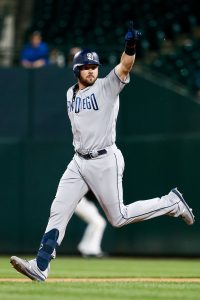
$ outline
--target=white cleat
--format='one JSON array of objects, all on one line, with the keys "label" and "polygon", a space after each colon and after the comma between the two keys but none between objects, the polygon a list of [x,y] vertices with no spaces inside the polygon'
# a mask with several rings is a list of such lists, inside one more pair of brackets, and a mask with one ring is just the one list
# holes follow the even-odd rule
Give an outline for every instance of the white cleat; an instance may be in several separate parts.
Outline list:
[{"label": "white cleat", "polygon": [[178,211],[176,215],[177,217],[181,217],[188,225],[190,225],[194,224],[195,220],[194,213],[193,215],[192,210],[188,205],[184,199],[182,195],[178,190],[179,189],[175,188],[170,191],[173,193],[178,197],[179,201],[177,204],[178,204]]},{"label": "white cleat", "polygon": [[42,271],[38,268],[36,260],[37,259],[29,260],[30,261],[22,259],[16,256],[12,256],[10,260],[10,262],[17,271],[26,276],[30,278],[31,280],[40,282],[45,281],[48,276],[49,271],[50,267],[49,267],[44,271]]}]

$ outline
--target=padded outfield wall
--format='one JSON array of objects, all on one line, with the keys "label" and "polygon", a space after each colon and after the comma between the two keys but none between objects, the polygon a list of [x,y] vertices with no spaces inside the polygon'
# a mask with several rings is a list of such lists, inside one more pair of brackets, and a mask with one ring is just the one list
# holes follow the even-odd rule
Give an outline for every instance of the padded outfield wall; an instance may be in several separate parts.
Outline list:
[{"label": "padded outfield wall", "polygon": [[[198,220],[200,205],[199,201],[200,193],[199,175],[200,155],[200,105],[186,98],[133,74],[131,76],[131,83],[121,93],[120,111],[118,120],[117,143],[125,156],[124,191],[124,202],[128,204],[133,201],[159,196],[167,193],[173,187],[178,186],[186,198],[192,205],[197,218],[196,225],[189,227],[183,222],[174,218],[164,217],[116,229],[108,225],[105,232],[102,245],[105,251],[112,254],[145,255],[188,255],[198,256],[200,252],[199,230],[200,226]],[[1,200],[0,221],[1,234],[0,253],[35,253],[37,249],[48,219],[50,206],[55,194],[59,180],[73,154],[71,129],[67,118],[65,92],[67,87],[74,83],[74,78],[70,69],[64,68],[47,67],[39,70],[27,70],[19,68],[7,69],[0,69],[0,149],[1,183],[0,196]],[[76,247],[86,225],[74,215],[69,224],[65,238],[58,252],[68,254],[77,254]],[[101,74],[106,74],[109,69],[104,68]]]}]

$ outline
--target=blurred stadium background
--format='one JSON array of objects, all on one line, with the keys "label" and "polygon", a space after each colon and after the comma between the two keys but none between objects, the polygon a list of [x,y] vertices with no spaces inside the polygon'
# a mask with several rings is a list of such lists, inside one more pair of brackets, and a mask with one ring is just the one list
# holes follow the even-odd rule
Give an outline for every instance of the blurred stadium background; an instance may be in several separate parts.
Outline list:
[{"label": "blurred stadium background", "polygon": [[[130,19],[135,20],[135,27],[142,30],[143,36],[137,48],[137,60],[132,76],[132,83],[122,92],[117,141],[124,154],[126,163],[124,178],[124,203],[166,194],[173,186],[178,186],[193,208],[197,218],[196,224],[192,227],[187,227],[184,223],[172,218],[161,218],[118,229],[108,226],[103,240],[103,249],[112,255],[199,256],[200,250],[198,212],[200,208],[199,198],[200,192],[199,176],[200,154],[200,7],[199,1],[175,0],[126,0],[122,1],[114,0],[85,1],[81,0],[0,0],[0,159],[1,173],[0,177],[1,187],[0,191],[1,205],[0,220],[1,234],[0,253],[35,253],[45,228],[51,203],[54,197],[58,182],[73,153],[70,126],[66,117],[65,96],[66,89],[73,83],[74,79],[69,62],[69,52],[72,47],[89,47],[99,52],[102,63],[101,75],[106,74],[118,61],[124,46],[124,36]],[[61,67],[53,65],[38,69],[23,69],[19,63],[19,54],[30,33],[38,29],[52,51],[56,48],[64,57],[65,65]],[[76,247],[85,226],[79,219],[73,217],[68,227],[66,236],[58,252],[66,254],[77,254]]]}]

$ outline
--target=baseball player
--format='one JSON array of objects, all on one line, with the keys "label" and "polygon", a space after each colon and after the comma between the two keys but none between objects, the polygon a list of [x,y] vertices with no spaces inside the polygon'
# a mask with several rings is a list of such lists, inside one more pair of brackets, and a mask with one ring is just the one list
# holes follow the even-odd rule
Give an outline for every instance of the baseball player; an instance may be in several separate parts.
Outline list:
[{"label": "baseball player", "polygon": [[125,49],[121,57],[119,64],[104,78],[98,78],[98,69],[100,65],[98,54],[90,50],[84,50],[76,54],[74,58],[73,70],[78,82],[67,90],[67,105],[68,113],[71,123],[73,135],[73,142],[75,153],[60,181],[55,198],[51,207],[50,217],[37,254],[36,258],[28,261],[15,256],[11,256],[11,263],[15,269],[33,280],[41,281],[45,281],[49,274],[51,258],[55,258],[56,253],[56,249],[61,243],[64,237],[66,227],[80,199],[91,189],[99,202],[111,224],[116,227],[120,227],[132,223],[143,221],[163,215],[175,217],[180,217],[189,225],[194,224],[194,216],[191,210],[179,191],[175,188],[166,195],[147,200],[137,201],[128,205],[124,205],[123,200],[122,183],[122,179],[124,168],[124,160],[121,152],[117,147],[115,143],[116,131],[115,133],[119,104],[119,94],[126,85],[130,82],[129,74],[134,64],[136,51],[136,46],[137,42],[140,37],[140,32],[134,29],[132,23],[125,37]]},{"label": "baseball player", "polygon": [[75,210],[75,214],[85,222],[87,223],[87,226],[85,230],[82,238],[79,244],[78,245],[78,249],[80,253],[81,253],[83,257],[95,257],[100,258],[104,256],[104,254],[101,248],[101,243],[104,231],[106,226],[106,222],[104,218],[102,217],[97,208],[93,202],[88,200],[86,197],[83,197],[81,201],[78,204]]}]

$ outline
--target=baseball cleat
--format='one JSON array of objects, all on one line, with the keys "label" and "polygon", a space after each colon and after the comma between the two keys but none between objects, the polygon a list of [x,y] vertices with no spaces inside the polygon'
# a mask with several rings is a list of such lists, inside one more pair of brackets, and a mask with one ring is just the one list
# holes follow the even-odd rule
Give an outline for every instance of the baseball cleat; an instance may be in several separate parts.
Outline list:
[{"label": "baseball cleat", "polygon": [[176,204],[178,204],[178,210],[179,208],[178,214],[177,216],[182,218],[188,225],[192,225],[195,221],[195,218],[193,212],[192,214],[192,210],[188,205],[184,199],[182,195],[178,190],[179,189],[175,188],[170,191],[175,194],[179,199],[180,201]]},{"label": "baseball cleat", "polygon": [[27,260],[22,259],[16,256],[12,256],[10,260],[10,262],[17,271],[31,279],[31,280],[40,282],[45,281],[47,277],[49,272],[49,268],[44,271],[41,271],[37,266],[37,264],[36,259],[30,260],[29,261]]}]

